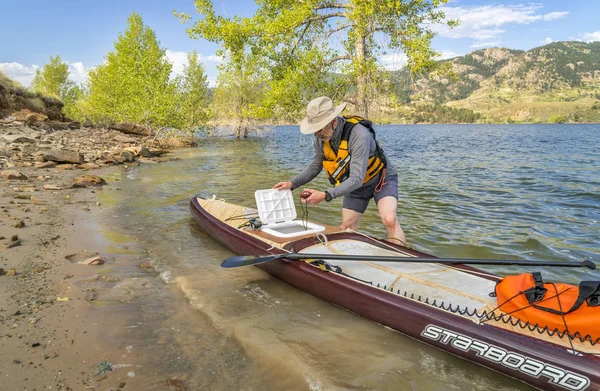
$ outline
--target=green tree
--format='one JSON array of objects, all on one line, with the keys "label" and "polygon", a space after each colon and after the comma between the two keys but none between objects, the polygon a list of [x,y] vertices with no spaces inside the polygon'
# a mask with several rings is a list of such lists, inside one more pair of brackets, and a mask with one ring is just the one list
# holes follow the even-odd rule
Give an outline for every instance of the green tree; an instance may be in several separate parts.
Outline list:
[{"label": "green tree", "polygon": [[[444,14],[438,8],[445,0],[392,1],[354,0],[332,2],[327,0],[263,0],[258,2],[259,8],[254,16],[228,18],[216,15],[211,0],[195,0],[195,8],[201,16],[187,31],[192,38],[202,38],[222,44],[223,48],[230,53],[239,53],[248,50],[270,71],[271,88],[270,95],[288,111],[299,113],[308,100],[331,89],[331,84],[347,100],[353,103],[360,114],[368,117],[370,101],[377,98],[377,94],[386,89],[387,74],[377,60],[378,56],[401,49],[407,57],[408,65],[413,72],[430,71],[436,66],[435,58],[437,54],[431,47],[431,41],[435,34],[431,26],[436,23],[455,25],[454,21],[444,21]],[[192,19],[189,14],[173,12],[184,22]],[[340,73],[343,77],[329,77]]]},{"label": "green tree", "polygon": [[177,80],[179,96],[179,127],[193,133],[200,127],[206,124],[209,116],[209,91],[207,79],[203,64],[199,61],[197,51],[187,54],[188,64],[184,69],[182,76]]},{"label": "green tree", "polygon": [[84,89],[74,83],[69,89],[65,91],[61,97],[61,99],[64,103],[63,112],[68,118],[77,119],[81,118],[81,110],[78,104],[81,102],[85,95]]},{"label": "green tree", "polygon": [[74,83],[68,79],[70,73],[68,65],[61,60],[60,55],[55,57],[50,57],[50,61],[41,68],[43,69],[37,69],[33,80],[32,81],[31,87],[34,91],[44,95],[51,96],[62,99],[74,85]]},{"label": "green tree", "polygon": [[235,132],[235,138],[246,138],[251,130],[255,129],[258,120],[267,118],[270,113],[263,105],[264,100],[266,80],[258,68],[260,63],[253,58],[251,53],[246,53],[233,60],[229,60],[220,65],[217,86],[214,92],[212,106],[215,122],[232,128]]},{"label": "green tree", "polygon": [[89,92],[84,105],[88,117],[96,122],[116,122],[125,121],[143,124],[150,127],[161,126],[171,126],[176,120],[176,83],[170,79],[172,65],[165,56],[165,50],[161,48],[153,30],[145,26],[140,15],[134,12],[128,18],[126,31],[120,35],[114,45],[114,50],[108,53],[103,64],[90,71],[88,85]]}]

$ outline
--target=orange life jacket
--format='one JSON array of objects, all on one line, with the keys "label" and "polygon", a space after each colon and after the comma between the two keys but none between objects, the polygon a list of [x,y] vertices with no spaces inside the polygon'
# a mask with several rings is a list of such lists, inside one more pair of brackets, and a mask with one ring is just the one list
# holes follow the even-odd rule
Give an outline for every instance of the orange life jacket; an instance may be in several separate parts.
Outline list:
[{"label": "orange life jacket", "polygon": [[530,274],[522,274],[514,276],[507,276],[497,284],[495,290],[499,308],[506,313],[525,322],[542,327],[548,327],[551,331],[557,329],[561,332],[568,330],[571,335],[580,334],[583,339],[587,334],[594,340],[600,337],[600,281],[582,281],[579,287],[562,283],[543,283],[540,272]]},{"label": "orange life jacket", "polygon": [[[361,117],[357,116],[345,116],[346,121],[343,129],[340,144],[336,153],[328,140],[324,145],[324,157],[323,166],[331,184],[337,186],[349,177],[350,172],[349,167],[351,156],[348,149],[348,142],[351,132],[355,125],[359,123],[367,128],[375,138],[375,134],[372,122]],[[375,139],[376,147],[375,155],[369,157],[368,165],[363,184],[368,182],[382,171],[386,165],[385,156],[376,139]]]}]

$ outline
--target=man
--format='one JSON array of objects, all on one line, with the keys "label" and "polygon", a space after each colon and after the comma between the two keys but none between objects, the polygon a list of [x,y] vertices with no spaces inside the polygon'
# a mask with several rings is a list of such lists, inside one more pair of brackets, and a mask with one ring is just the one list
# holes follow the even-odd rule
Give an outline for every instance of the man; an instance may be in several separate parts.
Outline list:
[{"label": "man", "polygon": [[314,205],[343,196],[342,224],[340,228],[357,230],[361,218],[367,207],[371,198],[375,199],[381,219],[388,233],[388,239],[402,245],[406,245],[405,235],[397,220],[397,200],[398,196],[397,173],[385,156],[375,139],[374,133],[369,130],[370,122],[357,117],[344,118],[339,115],[345,107],[346,102],[334,107],[330,97],[320,97],[311,101],[307,107],[307,115],[300,124],[301,134],[315,134],[313,159],[308,167],[290,181],[279,182],[272,188],[281,190],[295,189],[311,181],[325,168],[330,181],[335,186],[325,191],[307,188],[303,190],[311,194],[303,202]]}]

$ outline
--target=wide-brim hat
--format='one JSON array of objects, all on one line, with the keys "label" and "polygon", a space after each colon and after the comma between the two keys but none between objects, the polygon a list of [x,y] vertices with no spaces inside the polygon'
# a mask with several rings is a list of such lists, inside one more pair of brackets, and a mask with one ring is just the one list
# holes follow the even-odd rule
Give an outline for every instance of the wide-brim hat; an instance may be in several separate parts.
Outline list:
[{"label": "wide-brim hat", "polygon": [[328,97],[322,96],[311,101],[307,106],[307,116],[302,121],[300,125],[300,131],[304,134],[312,134],[322,129],[342,112],[347,103],[343,103],[337,106],[334,106],[332,100]]}]

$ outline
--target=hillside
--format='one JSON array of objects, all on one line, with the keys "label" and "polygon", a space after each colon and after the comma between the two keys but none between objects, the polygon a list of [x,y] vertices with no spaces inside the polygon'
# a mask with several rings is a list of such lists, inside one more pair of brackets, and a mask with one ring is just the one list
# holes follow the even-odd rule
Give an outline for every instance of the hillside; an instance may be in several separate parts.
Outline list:
[{"label": "hillside", "polygon": [[478,121],[493,122],[559,122],[563,120],[571,122],[600,122],[600,42],[587,43],[579,42],[557,42],[526,51],[497,48],[478,50],[463,56],[444,61],[450,63],[453,75],[449,77],[430,75],[412,80],[405,69],[391,74],[391,80],[397,100],[410,107],[429,106],[471,110],[482,117]]},{"label": "hillside", "polygon": [[32,112],[44,114],[50,119],[59,121],[64,119],[64,114],[61,112],[64,105],[60,100],[37,93],[34,93],[24,88],[0,72],[0,119],[10,114],[21,110],[26,109]]}]

